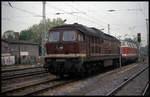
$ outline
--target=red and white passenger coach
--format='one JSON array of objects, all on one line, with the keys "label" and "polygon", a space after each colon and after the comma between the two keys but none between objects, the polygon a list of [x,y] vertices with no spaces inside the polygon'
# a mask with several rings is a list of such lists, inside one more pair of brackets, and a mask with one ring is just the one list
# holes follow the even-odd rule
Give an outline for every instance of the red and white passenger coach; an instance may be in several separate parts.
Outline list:
[{"label": "red and white passenger coach", "polygon": [[122,58],[122,63],[124,63],[128,61],[137,61],[138,59],[139,51],[138,46],[133,42],[131,42],[123,40],[121,42]]}]

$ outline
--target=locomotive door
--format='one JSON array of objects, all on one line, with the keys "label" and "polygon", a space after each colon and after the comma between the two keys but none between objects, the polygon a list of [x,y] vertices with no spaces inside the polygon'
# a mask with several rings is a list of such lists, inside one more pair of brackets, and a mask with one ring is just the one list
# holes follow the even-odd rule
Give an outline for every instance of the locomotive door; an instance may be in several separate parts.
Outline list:
[{"label": "locomotive door", "polygon": [[90,56],[90,49],[91,51],[90,46],[90,37],[87,37],[87,47],[86,45],[87,52],[87,56]]}]

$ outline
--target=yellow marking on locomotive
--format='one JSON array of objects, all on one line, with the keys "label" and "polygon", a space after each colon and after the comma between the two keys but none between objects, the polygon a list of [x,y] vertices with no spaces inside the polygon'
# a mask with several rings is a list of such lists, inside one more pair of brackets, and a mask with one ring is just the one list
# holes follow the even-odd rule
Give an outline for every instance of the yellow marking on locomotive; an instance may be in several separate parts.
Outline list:
[{"label": "yellow marking on locomotive", "polygon": [[48,54],[47,57],[86,57],[86,54]]},{"label": "yellow marking on locomotive", "polygon": [[118,54],[96,54],[98,53],[94,54],[92,52],[91,56],[113,56],[111,55],[116,56],[120,55]]}]

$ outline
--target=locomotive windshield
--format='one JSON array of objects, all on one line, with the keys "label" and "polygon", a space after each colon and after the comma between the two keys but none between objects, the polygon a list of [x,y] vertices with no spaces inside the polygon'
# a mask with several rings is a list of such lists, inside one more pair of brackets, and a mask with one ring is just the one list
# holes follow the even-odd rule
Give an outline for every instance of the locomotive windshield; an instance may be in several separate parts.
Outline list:
[{"label": "locomotive windshield", "polygon": [[50,42],[54,42],[59,41],[59,36],[60,32],[50,32],[49,42],[50,40]]},{"label": "locomotive windshield", "polygon": [[73,31],[64,31],[63,34],[63,41],[75,41],[75,34],[77,34]]}]

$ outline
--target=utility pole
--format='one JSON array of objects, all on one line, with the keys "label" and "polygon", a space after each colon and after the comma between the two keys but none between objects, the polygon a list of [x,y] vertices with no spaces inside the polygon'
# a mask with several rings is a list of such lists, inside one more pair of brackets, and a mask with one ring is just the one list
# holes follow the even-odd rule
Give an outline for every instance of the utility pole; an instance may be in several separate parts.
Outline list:
[{"label": "utility pole", "polygon": [[44,45],[45,47],[46,34],[46,21],[45,8],[46,1],[43,1],[43,26],[42,39],[42,56],[45,56],[45,50]]},{"label": "utility pole", "polygon": [[21,53],[20,47],[20,43],[21,45],[20,40],[19,38],[19,44],[18,42],[19,50],[19,64],[21,64],[21,54],[20,51]]},{"label": "utility pole", "polygon": [[149,45],[149,26],[148,19],[146,19],[147,32],[147,45]]},{"label": "utility pole", "polygon": [[[149,54],[149,26],[148,19],[146,19],[147,32],[147,44],[148,54]],[[148,59],[149,59],[149,55],[148,55]],[[148,61],[149,64],[149,60]]]},{"label": "utility pole", "polygon": [[108,24],[108,33],[110,36],[110,24]]}]

